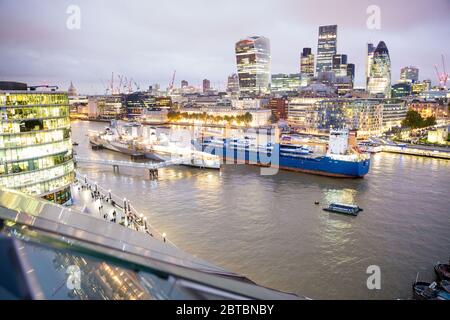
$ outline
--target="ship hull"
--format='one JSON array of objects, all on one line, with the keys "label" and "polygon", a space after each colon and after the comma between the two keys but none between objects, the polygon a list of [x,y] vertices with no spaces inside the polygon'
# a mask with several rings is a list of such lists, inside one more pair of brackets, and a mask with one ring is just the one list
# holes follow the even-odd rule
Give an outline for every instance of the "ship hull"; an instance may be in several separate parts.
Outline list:
[{"label": "ship hull", "polygon": [[274,151],[265,151],[247,148],[236,148],[228,146],[218,146],[212,147],[205,144],[202,149],[206,152],[220,156],[226,164],[233,163],[243,163],[253,165],[276,168],[283,170],[307,173],[312,174],[332,177],[347,178],[361,178],[368,173],[370,165],[370,159],[365,159],[357,161],[348,161],[335,159],[326,155],[321,156],[305,155],[291,155],[282,152],[278,154],[279,146],[275,144]]}]

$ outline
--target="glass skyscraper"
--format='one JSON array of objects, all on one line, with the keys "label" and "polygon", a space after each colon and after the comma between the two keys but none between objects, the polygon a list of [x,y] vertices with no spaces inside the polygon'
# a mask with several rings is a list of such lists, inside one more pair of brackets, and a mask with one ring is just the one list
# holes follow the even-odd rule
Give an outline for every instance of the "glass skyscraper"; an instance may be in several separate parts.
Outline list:
[{"label": "glass skyscraper", "polygon": [[271,55],[270,54],[270,44],[269,39],[259,36],[253,36],[241,40],[236,43],[235,48],[240,91],[241,93],[250,95],[269,92]]},{"label": "glass skyscraper", "polygon": [[10,89],[13,83],[9,83],[8,91],[0,82],[0,108],[1,112],[0,133],[0,187],[19,190],[28,194],[42,197],[60,204],[68,202],[71,198],[70,185],[74,180],[74,166],[70,133],[69,106],[67,93],[57,92],[47,92],[27,91],[26,84],[24,89],[17,83],[16,88]]},{"label": "glass skyscraper", "polygon": [[373,54],[373,60],[371,65],[367,88],[368,92],[372,95],[382,95],[388,99],[391,95],[391,63],[388,49],[383,41],[380,41],[378,45]]},{"label": "glass skyscraper", "polygon": [[347,55],[345,54],[334,54],[332,60],[332,70],[335,74],[337,76],[347,76],[347,65],[348,67],[347,59]]},{"label": "glass skyscraper", "polygon": [[314,77],[314,54],[312,54],[311,48],[303,48],[303,50],[301,54],[300,65],[300,72],[302,76],[302,77],[306,77],[310,78]]},{"label": "glass skyscraper", "polygon": [[374,45],[372,43],[368,43],[367,45],[366,70],[366,88],[367,88],[369,80],[371,67],[372,66],[373,58],[374,53],[375,49]]},{"label": "glass skyscraper", "polygon": [[333,61],[333,55],[335,55],[337,50],[337,25],[331,25],[327,26],[319,26],[318,45],[317,56],[316,71],[319,72],[332,71]]}]

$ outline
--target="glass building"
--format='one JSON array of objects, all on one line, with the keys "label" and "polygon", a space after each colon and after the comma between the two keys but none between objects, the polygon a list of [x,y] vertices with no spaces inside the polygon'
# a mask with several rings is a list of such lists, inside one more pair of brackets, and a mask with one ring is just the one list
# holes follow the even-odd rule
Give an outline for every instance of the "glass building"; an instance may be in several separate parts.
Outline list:
[{"label": "glass building", "polygon": [[335,74],[337,76],[347,76],[347,65],[348,67],[347,59],[347,55],[345,54],[335,54],[334,56],[333,54],[332,65],[332,70]]},{"label": "glass building", "polygon": [[303,48],[303,50],[301,54],[300,65],[300,72],[302,76],[302,77],[306,77],[310,78],[314,77],[314,54],[312,54],[311,49],[312,48]]},{"label": "glass building", "polygon": [[321,72],[332,71],[333,63],[333,55],[335,55],[337,50],[337,25],[331,25],[327,26],[319,26],[318,45],[317,58],[316,69],[317,73]]},{"label": "glass building", "polygon": [[270,45],[269,39],[259,36],[253,36],[236,42],[235,49],[239,82],[240,92],[244,94],[248,94],[252,95],[260,93],[269,93],[270,75],[270,66],[271,62]]},{"label": "glass building", "polygon": [[70,185],[74,179],[74,167],[70,132],[69,105],[67,93],[58,92],[46,92],[28,91],[19,88],[19,86],[12,90],[2,90],[6,88],[0,82],[0,106],[1,112],[0,135],[0,187],[19,190],[28,194],[41,197],[62,204],[71,200]]},{"label": "glass building", "polygon": [[391,95],[391,63],[388,49],[383,41],[380,41],[377,47],[374,52],[373,57],[373,61],[371,65],[367,88],[369,93],[374,96],[382,96],[388,99]]},{"label": "glass building", "polygon": [[419,70],[417,67],[411,66],[407,66],[409,67],[405,67],[401,68],[400,75],[400,82],[416,83],[419,79]]},{"label": "glass building", "polygon": [[375,49],[374,45],[372,43],[368,43],[367,45],[366,70],[366,89],[368,86],[370,76],[370,72],[372,65],[373,61],[373,57]]},{"label": "glass building", "polygon": [[271,92],[274,93],[290,93],[288,92],[297,93],[298,89],[301,85],[301,74],[275,74],[271,76]]},{"label": "glass building", "polygon": [[239,81],[238,76],[237,74],[233,74],[229,76],[228,75],[227,84],[227,92],[232,93],[238,93],[239,91]]},{"label": "glass building", "polygon": [[126,109],[126,113],[127,117],[132,118],[138,117],[142,115],[145,109],[151,109],[155,108],[156,100],[154,96],[147,92],[134,92],[123,97],[123,103]]},{"label": "glass building", "polygon": [[391,91],[391,97],[394,98],[408,97],[411,93],[411,84],[407,83],[399,83],[393,85]]},{"label": "glass building", "polygon": [[328,132],[331,128],[347,128],[351,130],[357,130],[359,138],[363,138],[381,135],[383,128],[383,105],[379,100],[373,99],[327,99],[316,103],[313,115],[315,118],[312,123],[315,129],[319,131],[324,131]]}]

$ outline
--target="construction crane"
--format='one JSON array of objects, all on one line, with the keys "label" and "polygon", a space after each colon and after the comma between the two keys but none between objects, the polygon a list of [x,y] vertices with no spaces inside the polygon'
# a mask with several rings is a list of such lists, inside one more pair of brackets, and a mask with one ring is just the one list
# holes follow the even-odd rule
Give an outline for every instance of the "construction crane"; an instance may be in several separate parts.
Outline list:
[{"label": "construction crane", "polygon": [[434,66],[439,84],[442,88],[446,88],[447,82],[449,78],[449,74],[446,71],[445,63],[445,59],[444,54],[441,55],[443,71],[441,74],[439,71],[438,66],[436,63]]},{"label": "construction crane", "polygon": [[132,85],[133,84],[134,84],[136,88],[136,91],[139,91],[140,89],[140,87],[138,83],[132,78],[130,78],[130,80],[129,87],[131,91]]}]

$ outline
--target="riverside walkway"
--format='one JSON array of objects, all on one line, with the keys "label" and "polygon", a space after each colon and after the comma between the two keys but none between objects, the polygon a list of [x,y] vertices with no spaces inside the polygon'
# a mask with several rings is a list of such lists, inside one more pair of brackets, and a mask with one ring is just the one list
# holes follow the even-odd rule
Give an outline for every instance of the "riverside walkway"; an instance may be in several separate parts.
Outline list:
[{"label": "riverside walkway", "polygon": [[115,223],[134,230],[145,233],[154,238],[175,246],[174,244],[167,240],[165,234],[161,234],[148,223],[147,219],[134,208],[126,198],[122,198],[108,190],[101,187],[95,182],[77,173],[77,182],[72,185],[72,197],[74,202],[74,206],[83,212],[99,219],[105,220],[111,223]]},{"label": "riverside walkway", "polygon": [[382,152],[395,153],[411,155],[429,157],[450,160],[450,149],[446,148],[436,148],[424,146],[416,145],[396,146],[398,145],[382,145]]}]

